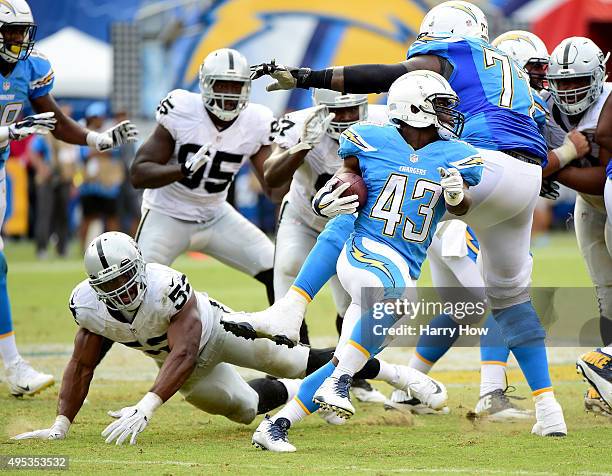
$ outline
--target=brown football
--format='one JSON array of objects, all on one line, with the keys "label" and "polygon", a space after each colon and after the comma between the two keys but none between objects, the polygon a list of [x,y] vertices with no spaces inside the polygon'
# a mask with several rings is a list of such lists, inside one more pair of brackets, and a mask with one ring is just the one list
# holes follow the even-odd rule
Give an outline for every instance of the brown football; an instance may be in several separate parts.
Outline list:
[{"label": "brown football", "polygon": [[343,192],[342,196],[358,195],[359,209],[363,208],[367,200],[367,188],[363,179],[360,175],[349,172],[345,172],[335,176],[338,180],[334,188],[335,189],[343,183],[349,183],[350,187],[345,191]]}]

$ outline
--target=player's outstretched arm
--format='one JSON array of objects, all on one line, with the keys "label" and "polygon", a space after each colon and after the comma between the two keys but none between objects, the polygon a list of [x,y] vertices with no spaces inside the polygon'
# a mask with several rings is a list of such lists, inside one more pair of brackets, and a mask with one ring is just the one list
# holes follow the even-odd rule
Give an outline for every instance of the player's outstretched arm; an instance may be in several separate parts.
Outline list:
[{"label": "player's outstretched arm", "polygon": [[306,89],[313,88],[324,88],[349,93],[367,94],[387,92],[394,81],[405,73],[416,70],[430,70],[448,76],[447,65],[443,65],[443,59],[433,55],[423,55],[413,57],[403,62],[391,64],[368,64],[334,67],[321,70],[313,70],[309,68],[300,68],[278,65],[273,62],[252,66],[252,78],[256,79],[267,74],[275,79],[275,82],[267,86],[268,91],[298,88]]},{"label": "player's outstretched arm", "polygon": [[87,145],[100,151],[103,151],[118,147],[124,144],[137,141],[138,132],[135,126],[129,121],[124,121],[101,133],[90,131],[84,128],[71,118],[67,116],[63,113],[54,99],[50,94],[43,96],[29,99],[35,111],[39,113],[44,113],[48,112],[53,113],[57,122],[52,133],[58,139],[68,143],[80,145]]},{"label": "player's outstretched arm", "polygon": [[132,185],[136,188],[156,188],[161,187],[182,179],[186,176],[183,170],[183,164],[168,164],[174,152],[175,142],[170,133],[162,125],[158,125],[153,133],[139,149],[131,166],[130,173],[130,178]]},{"label": "player's outstretched arm", "polygon": [[606,167],[601,166],[582,168],[571,166],[567,166],[558,172],[555,178],[558,182],[578,192],[594,195],[603,195],[606,181]]},{"label": "player's outstretched arm", "polygon": [[80,327],[75,338],[73,354],[64,372],[58,403],[57,416],[55,422],[50,428],[23,433],[14,437],[14,439],[65,439],[70,426],[83,404],[88,393],[90,384],[94,374],[95,369],[113,343],[107,339]]},{"label": "player's outstretched arm", "polygon": [[106,443],[116,442],[120,446],[129,436],[131,444],[135,444],[138,435],[145,429],[152,417],[155,410],[176,393],[190,376],[197,362],[202,326],[198,313],[196,297],[193,293],[180,311],[174,315],[167,332],[170,353],[163,364],[152,388],[136,405],[123,408],[117,411],[109,411],[108,415],[116,419],[103,430],[102,436],[106,438]]}]

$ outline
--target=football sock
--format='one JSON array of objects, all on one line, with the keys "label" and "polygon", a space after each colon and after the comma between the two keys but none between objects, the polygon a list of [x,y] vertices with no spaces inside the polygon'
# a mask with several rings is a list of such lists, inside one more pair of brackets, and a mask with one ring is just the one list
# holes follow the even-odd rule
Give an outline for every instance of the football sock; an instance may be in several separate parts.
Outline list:
[{"label": "football sock", "polygon": [[409,362],[408,367],[415,369],[427,375],[435,363],[427,361],[417,352],[414,353]]},{"label": "football sock", "polygon": [[480,396],[482,396],[498,389],[504,390],[506,387],[506,365],[500,363],[496,364],[486,363],[481,363],[481,371]]},{"label": "football sock", "polygon": [[[292,404],[295,402],[301,407],[303,414],[299,419],[303,418],[306,415],[315,412],[320,407],[312,401],[314,395],[316,391],[321,385],[325,379],[331,375],[335,367],[331,362],[329,362],[316,371],[306,377],[302,382],[295,398],[289,403]],[[280,413],[275,416],[281,416],[287,418],[293,423],[295,421],[285,414],[281,415]],[[293,409],[287,411],[291,415],[295,414],[295,405],[292,405]]]},{"label": "football sock", "polygon": [[288,393],[287,388],[280,380],[265,378],[260,378],[249,381],[248,385],[256,391],[259,397],[258,404],[258,414],[262,414],[267,413],[273,409],[287,402],[288,398]]},{"label": "football sock", "polygon": [[261,272],[254,276],[255,279],[265,285],[268,302],[271,306],[274,303],[275,299],[273,281],[273,269],[269,269]]},{"label": "football sock", "polygon": [[304,262],[296,279],[293,286],[301,290],[311,299],[315,296],[329,279],[336,274],[336,264],[341,251],[344,244],[353,230],[355,217],[351,215],[342,215],[331,220],[318,237],[317,241]]},{"label": "football sock", "polygon": [[275,422],[279,418],[285,418],[289,420],[292,425],[300,421],[307,416],[311,412],[307,412],[302,405],[298,401],[296,396],[284,406],[279,412],[275,414],[272,418]]},{"label": "football sock", "polygon": [[5,368],[7,367],[19,357],[19,353],[16,346],[14,333],[7,287],[7,273],[8,269],[4,253],[0,250],[0,354],[2,357]]},{"label": "football sock", "polygon": [[416,351],[422,358],[430,364],[430,368],[446,353],[459,337],[457,330],[452,337],[443,332],[447,329],[458,329],[459,325],[453,320],[450,315],[442,314],[435,317],[430,321],[429,326],[430,330],[436,329],[440,330],[440,335],[430,335],[423,333],[418,340]]},{"label": "football sock", "polygon": [[491,314],[489,315],[485,323],[486,334],[481,335],[480,340],[481,366],[481,373],[480,396],[484,395],[498,389],[505,389],[507,385],[506,372],[506,366],[510,351],[506,346],[499,326]]}]

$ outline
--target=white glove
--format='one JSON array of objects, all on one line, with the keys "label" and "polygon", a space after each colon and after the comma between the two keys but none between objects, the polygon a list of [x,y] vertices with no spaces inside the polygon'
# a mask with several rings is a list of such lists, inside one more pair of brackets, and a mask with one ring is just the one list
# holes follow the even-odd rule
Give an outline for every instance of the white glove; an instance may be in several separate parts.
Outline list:
[{"label": "white glove", "polygon": [[134,445],[136,442],[137,435],[143,431],[152,417],[154,411],[163,403],[160,397],[156,394],[152,392],[148,392],[139,403],[134,406],[125,407],[117,411],[109,411],[108,415],[117,419],[105,428],[101,435],[106,438],[105,443],[111,443],[116,439],[116,445],[121,445],[131,434],[130,444]]},{"label": "white glove", "polygon": [[138,135],[138,131],[135,125],[128,120],[126,120],[101,133],[93,131],[88,132],[86,140],[89,146],[96,149],[100,152],[119,147],[124,144],[137,141]]},{"label": "white glove", "polygon": [[56,440],[60,440],[65,438],[71,424],[68,418],[62,415],[59,415],[52,426],[48,429],[37,430],[29,432],[22,433],[11,438],[14,440],[33,439]]},{"label": "white glove", "polygon": [[289,153],[292,154],[301,150],[310,150],[321,141],[335,115],[334,113],[325,114],[326,106],[320,105],[313,109],[306,118],[304,122],[299,143],[289,149]]},{"label": "white glove", "polygon": [[463,200],[464,196],[463,179],[459,171],[455,168],[450,168],[447,170],[441,167],[437,168],[441,178],[440,185],[443,187],[445,202],[452,206],[456,206]]},{"label": "white glove", "polygon": [[352,214],[356,212],[359,206],[358,195],[352,195],[345,197],[341,197],[342,193],[350,187],[350,183],[344,183],[335,189],[332,187],[337,183],[337,179],[333,177],[315,194],[312,203],[312,208],[315,214],[322,217],[332,218],[342,214]]},{"label": "white glove", "polygon": [[560,168],[564,167],[572,161],[588,153],[590,149],[590,145],[586,137],[582,133],[575,129],[573,129],[564,136],[563,144],[559,147],[551,151],[557,156],[560,164]]},{"label": "white glove", "polygon": [[209,142],[201,147],[198,151],[187,159],[181,166],[181,171],[186,178],[192,178],[195,173],[201,168],[211,159],[211,155],[209,149],[211,145]]},{"label": "white glove", "polygon": [[44,135],[55,129],[57,121],[54,116],[55,112],[47,112],[30,116],[29,116],[15,123],[5,127],[0,127],[0,142],[5,142],[8,140],[22,140],[33,134],[39,134]]}]

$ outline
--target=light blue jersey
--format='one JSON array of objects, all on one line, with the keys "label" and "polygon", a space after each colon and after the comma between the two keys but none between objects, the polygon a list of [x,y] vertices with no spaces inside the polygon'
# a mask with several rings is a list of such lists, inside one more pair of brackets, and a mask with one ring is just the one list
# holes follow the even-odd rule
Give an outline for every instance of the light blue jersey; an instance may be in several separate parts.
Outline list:
[{"label": "light blue jersey", "polygon": [[355,238],[365,237],[387,244],[403,256],[408,264],[411,277],[416,280],[420,274],[420,270],[437,225],[445,211],[445,206],[437,167],[458,169],[469,186],[480,183],[484,163],[475,148],[464,142],[455,140],[447,141],[439,140],[415,151],[403,138],[393,124],[379,125],[361,123],[351,127],[341,135],[338,155],[344,159],[350,156],[357,157],[364,182],[367,187],[367,201],[355,222]]},{"label": "light blue jersey", "polygon": [[443,36],[437,37],[429,36],[420,38],[409,49],[407,58],[419,55],[435,55],[446,59],[454,68],[448,82],[459,96],[460,102],[457,109],[465,115],[465,125],[461,139],[478,148],[504,151],[511,150],[524,152],[545,161],[547,156],[546,144],[533,117],[535,105],[527,73],[521,69],[504,53],[480,38],[449,37]]},{"label": "light blue jersey", "polygon": [[[0,76],[1,87],[0,96],[0,126],[6,126],[16,122],[28,104],[29,100],[44,96],[51,92],[54,81],[54,74],[50,64],[46,57],[34,49],[26,60],[18,61],[14,69],[8,77]],[[9,157],[10,149],[8,146],[0,151],[0,169]]]},{"label": "light blue jersey", "polygon": [[[541,134],[545,136],[546,127],[549,114],[548,107],[546,101],[540,96],[538,92],[532,89],[533,98],[535,107],[533,111],[533,118],[535,121]],[[547,163],[546,159],[542,164],[543,167],[545,167]]]}]

